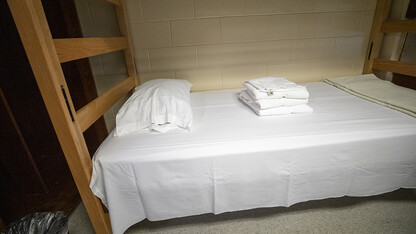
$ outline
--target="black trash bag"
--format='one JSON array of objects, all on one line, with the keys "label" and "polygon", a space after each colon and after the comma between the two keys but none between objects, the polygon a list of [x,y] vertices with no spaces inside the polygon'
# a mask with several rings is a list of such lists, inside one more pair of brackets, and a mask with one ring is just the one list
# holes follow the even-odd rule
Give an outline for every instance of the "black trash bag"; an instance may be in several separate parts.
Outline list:
[{"label": "black trash bag", "polygon": [[67,225],[68,221],[68,217],[62,212],[49,213],[35,213],[31,215],[26,216],[19,220],[9,225],[6,229],[5,234],[68,234],[68,227]]}]

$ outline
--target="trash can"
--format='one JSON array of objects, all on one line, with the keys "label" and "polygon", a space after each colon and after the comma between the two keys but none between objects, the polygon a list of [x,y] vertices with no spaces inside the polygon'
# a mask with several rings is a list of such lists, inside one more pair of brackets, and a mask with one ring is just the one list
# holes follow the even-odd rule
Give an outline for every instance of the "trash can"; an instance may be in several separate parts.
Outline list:
[{"label": "trash can", "polygon": [[68,217],[62,212],[53,212],[55,213],[47,212],[41,213],[35,213],[31,215],[26,216],[17,221],[12,223],[6,227],[5,234],[68,234]]}]

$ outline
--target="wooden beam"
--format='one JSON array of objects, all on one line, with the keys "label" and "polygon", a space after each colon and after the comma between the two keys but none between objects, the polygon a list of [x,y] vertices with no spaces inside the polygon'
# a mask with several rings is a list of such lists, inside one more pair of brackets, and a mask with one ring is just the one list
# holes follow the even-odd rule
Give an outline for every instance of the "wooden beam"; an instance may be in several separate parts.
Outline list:
[{"label": "wooden beam", "polygon": [[[82,133],[76,119],[72,120],[70,113],[74,111],[72,101],[69,95],[67,86],[55,48],[43,8],[41,0],[7,0],[8,4],[12,14],[35,77],[59,141],[78,189],[96,233],[111,233],[111,226],[106,218],[100,201],[92,192],[89,187],[92,170],[92,162]],[[67,93],[67,99],[64,98],[63,92]]]},{"label": "wooden beam", "polygon": [[387,19],[389,13],[391,2],[393,0],[378,0],[376,10],[373,21],[373,24],[371,32],[367,49],[366,58],[363,68],[363,74],[372,73],[372,67],[374,59],[375,58],[379,57],[379,55],[383,39],[383,35],[384,35],[381,31],[381,27],[383,22]]},{"label": "wooden beam", "polygon": [[110,37],[108,38],[75,38],[55,39],[53,40],[59,59],[61,63],[74,60],[93,56],[126,49],[128,45],[125,37]]},{"label": "wooden beam", "polygon": [[134,56],[133,54],[134,50],[133,45],[130,28],[127,22],[126,7],[123,1],[120,1],[121,5],[117,7],[116,8],[118,20],[120,31],[122,35],[129,39],[127,42],[128,42],[128,46],[124,51],[126,63],[129,75],[129,76],[133,77],[135,81],[135,85],[137,86],[140,84],[135,64]]},{"label": "wooden beam", "polygon": [[381,32],[385,33],[404,32],[416,32],[416,20],[399,20],[397,21],[384,21],[382,24],[381,28]]},{"label": "wooden beam", "polygon": [[83,133],[86,130],[99,118],[110,108],[133,88],[135,87],[135,82],[133,77],[129,77],[106,93],[89,103],[81,109],[77,111],[77,115],[80,127]]},{"label": "wooden beam", "polygon": [[119,0],[105,0],[108,2],[113,4],[117,6],[121,6],[121,1]]},{"label": "wooden beam", "polygon": [[416,77],[416,64],[389,60],[375,59],[373,65],[373,69],[385,71],[389,71],[395,73],[411,76]]}]

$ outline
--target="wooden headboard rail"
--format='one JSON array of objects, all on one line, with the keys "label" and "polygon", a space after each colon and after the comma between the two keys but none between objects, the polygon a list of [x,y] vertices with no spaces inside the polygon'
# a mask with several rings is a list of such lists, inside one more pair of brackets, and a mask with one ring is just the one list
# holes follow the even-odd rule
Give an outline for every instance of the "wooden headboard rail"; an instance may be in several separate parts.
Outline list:
[{"label": "wooden headboard rail", "polygon": [[409,32],[416,32],[416,20],[405,20],[389,21],[387,20],[392,0],[378,0],[371,33],[367,51],[367,58],[365,62],[363,70],[363,74],[373,73],[373,70],[379,70],[392,72],[410,76],[416,77],[416,64],[397,61],[387,60],[378,58],[379,56],[384,34],[386,33]]},{"label": "wooden headboard rail", "polygon": [[[44,101],[59,141],[80,194],[96,233],[111,233],[111,227],[108,216],[104,211],[100,201],[91,191],[89,187],[92,173],[92,160],[82,133],[127,93],[139,84],[131,48],[129,39],[130,32],[127,26],[124,10],[125,6],[122,0],[106,0],[115,5],[122,37],[102,38],[77,38],[53,39],[49,27],[44,11],[41,0],[8,0],[8,4],[16,25]],[[128,78],[104,94],[100,96],[79,110],[75,111],[65,78],[60,63],[110,52],[118,50],[124,50],[128,72]]]}]

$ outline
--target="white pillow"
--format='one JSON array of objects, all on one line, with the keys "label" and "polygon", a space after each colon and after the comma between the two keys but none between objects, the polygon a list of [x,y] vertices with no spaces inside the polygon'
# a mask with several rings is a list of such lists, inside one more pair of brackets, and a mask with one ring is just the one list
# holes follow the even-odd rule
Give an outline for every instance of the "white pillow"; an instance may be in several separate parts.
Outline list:
[{"label": "white pillow", "polygon": [[190,104],[190,89],[192,85],[187,80],[171,79],[157,79],[148,81],[137,87],[132,95],[120,109],[116,116],[116,129],[113,135],[118,136],[133,133],[148,132],[152,130],[162,133],[173,129],[180,128],[189,130],[192,123],[192,110]]}]

